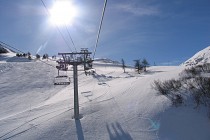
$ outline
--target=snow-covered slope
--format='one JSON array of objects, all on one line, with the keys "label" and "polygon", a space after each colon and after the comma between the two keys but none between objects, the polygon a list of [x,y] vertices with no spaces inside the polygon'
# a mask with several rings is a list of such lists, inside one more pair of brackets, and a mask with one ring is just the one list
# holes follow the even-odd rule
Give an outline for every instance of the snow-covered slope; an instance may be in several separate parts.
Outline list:
[{"label": "snow-covered slope", "polygon": [[14,52],[9,49],[5,48],[4,46],[0,44],[0,50],[3,50],[1,51],[5,53],[0,53],[0,63],[3,62],[7,61],[8,60],[16,55]]},{"label": "snow-covered slope", "polygon": [[187,66],[200,65],[204,64],[205,63],[210,63],[210,46],[208,46],[208,47],[198,52],[192,57],[183,63],[183,65]]},{"label": "snow-covered slope", "polygon": [[0,53],[0,63],[13,62],[31,62],[32,60],[27,59],[29,58],[23,57],[17,57],[15,52],[11,50],[4,47],[4,46],[0,46],[1,47],[2,47],[2,48],[7,50],[7,53]]},{"label": "snow-covered slope", "polygon": [[[155,91],[151,88],[151,84],[156,79],[164,80],[177,77],[184,67],[178,66],[170,67],[158,66],[148,68],[148,72],[140,75],[135,73],[133,69],[127,68],[124,74],[121,67],[98,62],[94,66],[96,73],[95,75],[86,76],[83,71],[78,71],[79,87],[79,99],[81,119],[77,120],[72,119],[74,113],[73,109],[74,105],[74,98],[72,78],[72,71],[67,72],[71,79],[71,84],[67,86],[53,86],[53,78],[57,73],[56,69],[41,62],[36,62],[10,62],[0,63],[0,140],[8,140],[6,139],[19,140],[27,139],[34,140],[88,140],[199,140],[209,140],[210,136],[210,128],[209,121],[202,109],[199,111],[192,109],[192,107],[183,107],[177,108],[171,107],[171,103],[169,99],[164,96],[158,96]],[[52,61],[45,61],[51,65],[57,65]],[[82,70],[82,67],[77,68]]]}]

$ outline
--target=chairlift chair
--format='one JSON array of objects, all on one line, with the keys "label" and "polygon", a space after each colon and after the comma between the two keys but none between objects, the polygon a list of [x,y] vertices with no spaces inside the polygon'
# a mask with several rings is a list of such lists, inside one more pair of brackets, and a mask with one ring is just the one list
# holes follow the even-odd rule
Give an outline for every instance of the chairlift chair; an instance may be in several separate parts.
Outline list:
[{"label": "chairlift chair", "polygon": [[70,83],[70,77],[69,77],[66,75],[59,75],[55,77],[54,80],[54,85],[69,85]]},{"label": "chairlift chair", "polygon": [[[57,61],[59,65],[55,67],[58,69],[58,74],[54,79],[54,85],[69,85],[70,83],[70,77],[67,76],[67,71],[68,69],[67,64],[62,61]],[[60,71],[66,71],[66,74],[64,75],[60,75]]]},{"label": "chairlift chair", "polygon": [[88,75],[86,74],[90,75],[95,73],[95,70],[92,66],[93,59],[92,61],[92,59],[88,59],[85,64],[84,66],[85,74]]}]

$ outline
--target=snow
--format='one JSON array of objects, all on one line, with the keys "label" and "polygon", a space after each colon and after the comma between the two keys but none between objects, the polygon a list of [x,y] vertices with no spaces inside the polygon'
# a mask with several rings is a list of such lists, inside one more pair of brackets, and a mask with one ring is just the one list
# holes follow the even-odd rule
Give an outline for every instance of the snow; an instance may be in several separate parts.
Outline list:
[{"label": "snow", "polygon": [[201,65],[206,63],[210,63],[210,46],[207,47],[202,50],[198,52],[192,57],[183,63],[182,65],[188,66]]},{"label": "snow", "polygon": [[[76,140],[159,140],[209,140],[210,136],[210,122],[202,108],[198,111],[191,106],[183,106],[178,108],[172,107],[169,99],[164,96],[157,95],[156,91],[151,86],[152,82],[158,79],[163,80],[176,78],[185,67],[183,66],[156,66],[148,68],[148,72],[138,74],[131,68],[127,68],[125,74],[119,64],[107,63],[100,61],[95,62],[93,66],[96,70],[96,74],[86,76],[83,71],[78,71],[79,87],[79,100],[81,120],[73,120],[74,110],[74,100],[72,71],[68,71],[71,81],[71,85],[65,85],[53,86],[53,80],[57,73],[56,69],[45,64],[56,65],[55,61],[45,61],[45,63],[39,61],[23,62],[18,61],[19,58],[12,56],[7,56],[7,59],[1,59],[0,68],[0,140],[12,139],[17,140],[21,140],[25,139],[36,140],[40,139],[45,140],[63,140],[67,139]],[[83,68],[79,66],[78,69],[80,70]]]},{"label": "snow", "polygon": [[0,56],[0,63],[4,63],[8,61],[13,58],[16,54],[8,49],[4,48],[9,52],[7,53],[1,53]]},{"label": "snow", "polygon": [[29,58],[23,57],[18,57],[15,55],[17,54],[12,51],[6,48],[5,48],[8,52],[9,53],[4,53],[0,54],[0,63],[13,62],[31,62],[31,60],[27,59]]}]

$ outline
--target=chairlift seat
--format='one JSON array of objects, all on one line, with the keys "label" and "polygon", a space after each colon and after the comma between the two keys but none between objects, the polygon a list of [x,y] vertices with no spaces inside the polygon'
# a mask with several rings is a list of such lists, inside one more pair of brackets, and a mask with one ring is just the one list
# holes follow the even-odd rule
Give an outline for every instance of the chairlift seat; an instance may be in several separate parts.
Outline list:
[{"label": "chairlift seat", "polygon": [[60,76],[56,76],[54,79],[54,85],[69,85],[71,83],[70,79],[71,78],[65,75],[58,75]]}]

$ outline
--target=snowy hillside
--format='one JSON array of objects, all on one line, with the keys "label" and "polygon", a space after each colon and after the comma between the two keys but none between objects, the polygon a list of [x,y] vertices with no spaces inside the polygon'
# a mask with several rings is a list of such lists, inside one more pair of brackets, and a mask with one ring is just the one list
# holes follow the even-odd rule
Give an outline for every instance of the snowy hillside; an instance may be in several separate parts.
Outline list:
[{"label": "snowy hillside", "polygon": [[4,53],[0,53],[0,63],[13,62],[31,62],[32,60],[27,59],[29,58],[23,57],[17,57],[15,52],[11,50],[4,47],[5,46],[0,46],[0,48],[2,48],[8,52]]},{"label": "snowy hillside", "polygon": [[8,53],[8,50],[6,49],[0,44],[0,54],[4,53]]},{"label": "snowy hillside", "polygon": [[7,47],[3,44],[2,43],[4,42],[0,42],[0,54],[6,54],[10,53],[14,53],[16,52],[12,50]]},{"label": "snowy hillside", "polygon": [[98,65],[106,66],[104,65],[109,66],[119,66],[120,68],[121,64],[117,61],[114,61],[110,59],[106,58],[96,58],[93,63],[95,63],[93,64],[100,66]]},{"label": "snowy hillside", "polygon": [[16,54],[10,50],[6,48],[2,45],[0,43],[0,51],[3,53],[0,53],[0,63],[3,62],[4,62],[15,56]]},{"label": "snowy hillside", "polygon": [[[2,60],[5,62],[0,64],[0,140],[21,140],[25,139],[28,140],[209,140],[210,136],[210,122],[203,110],[198,111],[187,106],[176,108],[171,106],[171,102],[167,97],[163,96],[157,95],[155,90],[150,87],[153,81],[158,79],[163,80],[177,77],[184,67],[180,66],[169,67],[163,66],[150,67],[146,73],[138,74],[131,68],[127,68],[125,74],[120,66],[112,64],[108,65],[102,61],[98,61],[93,64],[97,74],[86,76],[83,71],[78,71],[79,89],[79,100],[81,119],[77,120],[72,119],[74,113],[73,109],[74,105],[74,100],[72,75],[72,71],[67,72],[71,79],[71,84],[67,86],[62,85],[54,86],[53,81],[57,73],[56,69],[44,63],[55,66],[57,64],[53,61],[47,61],[43,63],[39,61],[35,62],[21,62],[15,61],[16,57],[6,57],[9,59],[13,58],[13,62]],[[81,70],[82,66],[77,68]]]},{"label": "snowy hillside", "polygon": [[192,57],[185,62],[182,64],[186,66],[201,65],[205,63],[210,63],[210,46],[208,46],[208,47],[198,52]]}]

